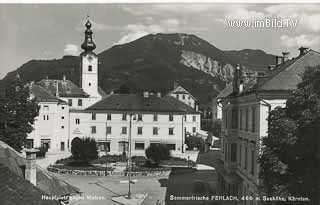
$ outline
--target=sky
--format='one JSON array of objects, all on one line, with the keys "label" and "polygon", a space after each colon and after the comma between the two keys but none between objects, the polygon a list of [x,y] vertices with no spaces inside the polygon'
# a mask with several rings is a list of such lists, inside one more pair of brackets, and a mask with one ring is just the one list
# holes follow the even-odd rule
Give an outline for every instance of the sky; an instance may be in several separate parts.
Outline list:
[{"label": "sky", "polygon": [[[304,46],[320,52],[320,4],[185,4],[123,4],[0,4],[0,46],[1,50],[0,57],[1,64],[0,71],[0,80],[4,77],[6,73],[14,70],[30,60],[58,59],[65,55],[78,55],[81,51],[80,46],[84,39],[84,25],[88,14],[93,25],[93,39],[97,46],[96,53],[103,51],[117,44],[127,43],[148,34],[161,33],[183,33],[194,34],[222,50],[260,49],[272,54],[279,55],[284,51],[289,51],[292,57],[298,55],[298,47]],[[241,21],[252,22],[265,19],[278,20],[290,19],[293,24],[287,28],[266,28],[230,27],[230,21]]]}]

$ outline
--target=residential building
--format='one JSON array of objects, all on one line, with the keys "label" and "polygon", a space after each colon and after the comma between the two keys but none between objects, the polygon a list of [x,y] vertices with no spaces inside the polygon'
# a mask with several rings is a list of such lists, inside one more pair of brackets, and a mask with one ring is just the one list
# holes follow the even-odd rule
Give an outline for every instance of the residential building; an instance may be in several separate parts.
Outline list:
[{"label": "residential building", "polygon": [[174,97],[182,102],[196,110],[198,110],[197,99],[188,91],[176,82],[175,81],[173,90],[168,93],[168,95]]},{"label": "residential building", "polygon": [[[276,107],[284,107],[289,94],[294,90],[299,82],[301,82],[301,77],[306,67],[310,67],[320,65],[320,53],[310,50],[300,48],[300,55],[290,60],[287,57],[285,52],[280,64],[277,57],[276,65],[274,65],[268,74],[264,76],[259,76],[254,81],[244,84],[242,80],[242,71],[239,65],[235,71],[231,92],[226,92],[220,96],[222,107],[222,148],[217,165],[219,190],[221,194],[243,196],[250,196],[255,197],[261,192],[260,187],[263,185],[259,179],[259,166],[258,159],[260,152],[260,144],[262,139],[267,136],[268,125],[267,118],[270,111]],[[248,201],[240,202],[245,205],[253,205],[260,204],[256,201]],[[225,204],[232,204],[232,202],[225,202]]]},{"label": "residential building", "polygon": [[200,113],[187,106],[183,105],[184,109],[181,108],[181,102],[174,98],[169,97],[163,98],[154,95],[124,94],[113,94],[84,110],[70,110],[70,139],[86,137],[90,137],[97,140],[100,155],[108,152],[111,154],[120,154],[128,151],[129,141],[131,136],[131,145],[132,155],[144,155],[146,148],[153,144],[157,144],[162,143],[167,145],[173,154],[183,153],[184,149],[184,139],[186,130],[190,130],[194,126],[194,131],[200,128]]}]

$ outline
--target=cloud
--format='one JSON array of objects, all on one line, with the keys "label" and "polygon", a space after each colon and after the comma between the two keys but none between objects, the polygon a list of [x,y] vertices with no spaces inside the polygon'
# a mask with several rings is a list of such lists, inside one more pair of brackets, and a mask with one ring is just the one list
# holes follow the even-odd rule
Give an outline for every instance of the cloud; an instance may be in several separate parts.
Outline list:
[{"label": "cloud", "polygon": [[229,19],[261,19],[265,17],[265,14],[263,12],[259,12],[254,10],[249,10],[245,8],[239,8],[232,11],[229,12],[231,13],[226,14],[226,18]]},{"label": "cloud", "polygon": [[149,33],[144,31],[140,31],[136,30],[138,31],[134,31],[127,34],[122,37],[118,42],[114,43],[114,45],[119,45],[131,42],[140,38],[144,36],[149,34]]},{"label": "cloud", "polygon": [[64,49],[64,55],[70,55],[75,56],[79,55],[79,49],[77,45],[71,44],[67,44]]},{"label": "cloud", "polygon": [[318,48],[320,44],[320,36],[309,34],[310,35],[302,34],[300,35],[291,37],[287,35],[283,35],[280,37],[281,43],[284,46],[288,48],[296,48],[301,46],[314,48]]}]

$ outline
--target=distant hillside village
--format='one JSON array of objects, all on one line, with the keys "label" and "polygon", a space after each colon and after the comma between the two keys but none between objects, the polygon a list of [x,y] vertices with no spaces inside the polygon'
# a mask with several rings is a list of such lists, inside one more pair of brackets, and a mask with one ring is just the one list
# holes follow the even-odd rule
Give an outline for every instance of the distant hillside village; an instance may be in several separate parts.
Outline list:
[{"label": "distant hillside village", "polygon": [[153,144],[165,143],[172,153],[183,153],[186,148],[185,143],[185,136],[196,136],[199,134],[201,125],[200,113],[198,109],[197,99],[179,84],[175,83],[172,91],[163,96],[159,93],[153,93],[146,91],[140,94],[116,94],[112,93],[108,94],[104,93],[98,84],[98,57],[94,52],[96,46],[92,38],[91,22],[88,20],[85,25],[85,39],[81,47],[84,51],[80,54],[81,60],[80,67],[81,71],[80,82],[80,87],[63,76],[62,80],[54,79],[44,79],[34,83],[32,82],[28,84],[30,91],[31,98],[35,98],[40,106],[39,115],[34,124],[34,130],[28,135],[26,148],[41,147],[45,147],[51,152],[56,152],[70,150],[71,143],[74,138],[81,138],[88,137],[93,138],[97,141],[99,154],[102,155],[107,153],[114,154],[121,154],[128,151],[128,140],[130,134],[132,141],[132,155],[144,155],[146,148]]}]

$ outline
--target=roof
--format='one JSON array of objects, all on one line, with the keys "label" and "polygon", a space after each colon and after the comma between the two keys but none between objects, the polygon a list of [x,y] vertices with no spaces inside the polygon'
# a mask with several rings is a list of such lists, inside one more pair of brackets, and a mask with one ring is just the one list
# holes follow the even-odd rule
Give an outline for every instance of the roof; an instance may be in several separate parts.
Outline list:
[{"label": "roof", "polygon": [[193,108],[181,101],[172,96],[166,96],[162,98],[171,104],[176,107],[180,110],[186,113],[195,114],[200,114],[199,112],[193,109]]},{"label": "roof", "polygon": [[[56,94],[57,89],[59,93],[59,97],[86,97],[90,96],[70,80],[59,80],[47,79],[43,79],[36,84],[40,85],[43,88],[49,93],[54,96],[56,95]],[[58,86],[58,90],[57,88]]]},{"label": "roof", "polygon": [[265,91],[274,90],[292,90],[296,89],[296,87],[301,81],[302,74],[303,74],[307,67],[312,67],[320,65],[320,53],[315,51],[311,50],[305,54],[299,57],[289,61],[281,65],[277,68],[275,68],[274,72],[270,73],[269,77],[262,80],[257,86],[257,90],[267,90]]},{"label": "roof", "polygon": [[145,97],[141,95],[135,94],[113,94],[98,102],[86,109],[86,110],[101,111],[127,111],[150,112],[171,112],[182,113],[185,112],[181,110],[176,106],[164,99],[153,95],[149,95],[149,97]]},{"label": "roof", "polygon": [[169,92],[169,94],[188,94],[195,100],[197,100],[192,94],[183,87],[180,85],[178,85],[175,89]]},{"label": "roof", "polygon": [[68,195],[70,194],[77,193],[81,190],[79,188],[75,187],[64,181],[58,178],[46,170],[43,169],[39,167],[37,167],[37,187],[38,187],[47,194],[50,195],[55,196],[53,195],[60,196]]},{"label": "roof", "polygon": [[[312,67],[320,65],[320,53],[313,50],[309,50],[308,52],[296,58],[287,61],[281,64],[273,70],[263,77],[259,77],[259,80],[255,79],[250,79],[244,86],[244,91],[239,95],[245,95],[256,91],[263,92],[287,92],[296,89],[298,84],[302,81],[302,76],[307,67]],[[230,96],[234,96],[232,89],[232,84],[230,87],[226,87],[224,90],[219,93],[218,98],[222,98]]]},{"label": "roof", "polygon": [[39,85],[33,84],[31,84],[29,85],[30,89],[30,94],[34,96],[35,97],[37,101],[46,102],[59,102],[59,99],[53,95],[51,94],[46,90]]},{"label": "roof", "polygon": [[47,200],[42,200],[41,198],[45,193],[26,180],[9,170],[8,167],[0,166],[0,205],[39,205],[37,204],[45,205],[56,205],[61,204],[57,201]]}]

